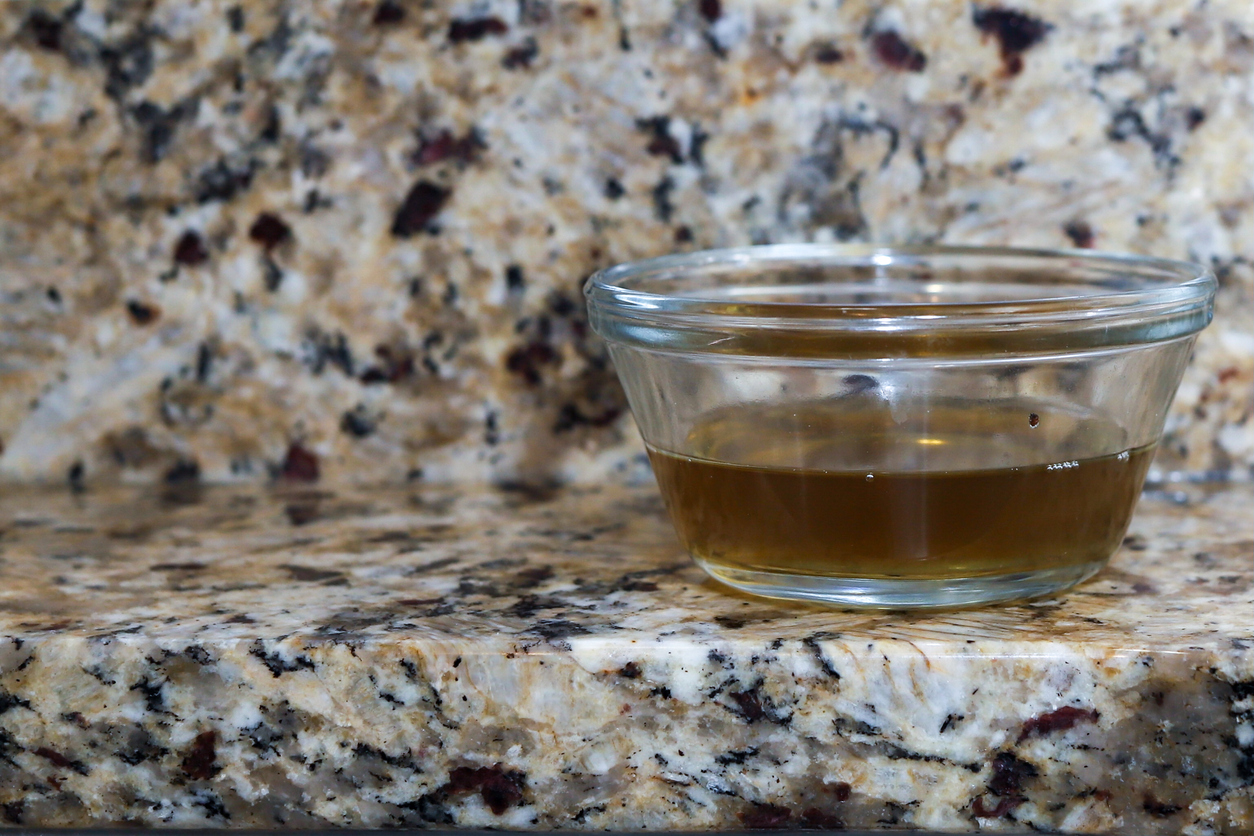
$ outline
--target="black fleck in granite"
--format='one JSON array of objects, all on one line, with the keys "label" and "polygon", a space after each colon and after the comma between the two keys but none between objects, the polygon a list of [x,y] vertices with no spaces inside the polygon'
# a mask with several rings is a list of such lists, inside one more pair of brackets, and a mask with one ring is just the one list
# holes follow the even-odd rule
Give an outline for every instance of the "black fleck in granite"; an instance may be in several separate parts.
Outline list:
[{"label": "black fleck in granite", "polygon": [[9,0],[0,12],[0,481],[161,482],[178,464],[194,464],[205,481],[267,482],[283,471],[295,443],[325,484],[431,481],[625,481],[645,475],[641,449],[603,344],[589,333],[578,290],[591,271],[624,260],[693,248],[804,240],[1076,246],[1193,258],[1212,265],[1221,281],[1216,324],[1204,333],[1168,423],[1157,470],[1248,478],[1254,459],[1254,184],[1249,176],[1254,119],[1254,28],[1247,0],[1112,0],[1106,3],[892,2],[769,3],[734,0],[479,0],[460,3],[353,0],[91,2]]},{"label": "black fleck in granite", "polygon": [[294,482],[273,491],[212,487],[177,480],[158,489],[7,490],[0,499],[0,817],[17,825],[501,827],[526,829],[907,828],[1138,834],[1250,832],[1254,767],[1254,571],[1247,486],[1150,493],[1143,500],[1125,545],[1106,571],[1064,596],[1019,606],[926,615],[869,614],[790,606],[728,594],[703,577],[677,547],[654,490],[611,487],[398,488],[334,493]]}]

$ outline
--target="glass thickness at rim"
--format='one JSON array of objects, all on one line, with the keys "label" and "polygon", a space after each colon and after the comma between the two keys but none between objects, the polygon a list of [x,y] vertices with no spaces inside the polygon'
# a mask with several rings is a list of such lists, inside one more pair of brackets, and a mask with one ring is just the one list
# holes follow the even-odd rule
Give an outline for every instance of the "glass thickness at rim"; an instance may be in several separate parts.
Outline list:
[{"label": "glass thickness at rim", "polygon": [[885,248],[866,245],[787,244],[680,254],[615,266],[594,275],[585,287],[591,326],[608,340],[647,349],[754,356],[872,358],[1062,353],[1166,341],[1194,334],[1211,321],[1216,280],[1201,266],[1171,260],[1084,251],[935,246]]}]

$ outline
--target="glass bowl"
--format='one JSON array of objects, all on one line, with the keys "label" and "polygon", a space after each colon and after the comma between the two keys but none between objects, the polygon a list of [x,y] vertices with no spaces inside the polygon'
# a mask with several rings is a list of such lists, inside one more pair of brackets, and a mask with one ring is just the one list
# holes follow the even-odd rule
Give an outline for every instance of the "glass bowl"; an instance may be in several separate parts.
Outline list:
[{"label": "glass bowl", "polygon": [[620,265],[595,274],[585,288],[591,324],[607,341],[679,539],[701,567],[722,583],[755,594],[867,607],[950,607],[1027,598],[1062,590],[1098,572],[1121,543],[1196,335],[1211,320],[1216,279],[1202,266],[1158,259],[1088,252],[933,246],[892,248],[798,244],[697,252]]}]

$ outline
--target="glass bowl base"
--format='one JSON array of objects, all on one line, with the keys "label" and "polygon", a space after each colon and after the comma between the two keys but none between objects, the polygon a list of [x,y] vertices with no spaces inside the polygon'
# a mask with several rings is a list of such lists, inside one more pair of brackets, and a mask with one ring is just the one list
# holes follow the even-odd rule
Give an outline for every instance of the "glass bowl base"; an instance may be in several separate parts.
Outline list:
[{"label": "glass bowl base", "polygon": [[829,577],[749,570],[729,567],[694,556],[695,561],[706,573],[719,582],[749,594],[776,599],[801,600],[845,608],[876,609],[936,609],[957,608],[1030,599],[1059,592],[1090,578],[1106,565],[1106,560],[1054,569],[986,576],[924,579]]}]

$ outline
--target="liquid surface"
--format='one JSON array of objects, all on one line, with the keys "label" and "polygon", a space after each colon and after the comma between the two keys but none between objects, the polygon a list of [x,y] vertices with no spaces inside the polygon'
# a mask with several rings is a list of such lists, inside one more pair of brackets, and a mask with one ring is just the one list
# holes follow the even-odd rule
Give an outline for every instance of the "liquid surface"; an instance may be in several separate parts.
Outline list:
[{"label": "liquid surface", "polygon": [[926,579],[973,577],[1064,568],[1105,561],[1120,544],[1141,489],[1154,447],[1123,448],[1120,428],[1096,419],[1026,402],[977,411],[932,403],[926,410],[892,409],[882,403],[745,408],[716,415],[697,426],[685,444],[686,455],[649,447],[655,475],[679,536],[691,553],[716,567],[811,576]]}]

